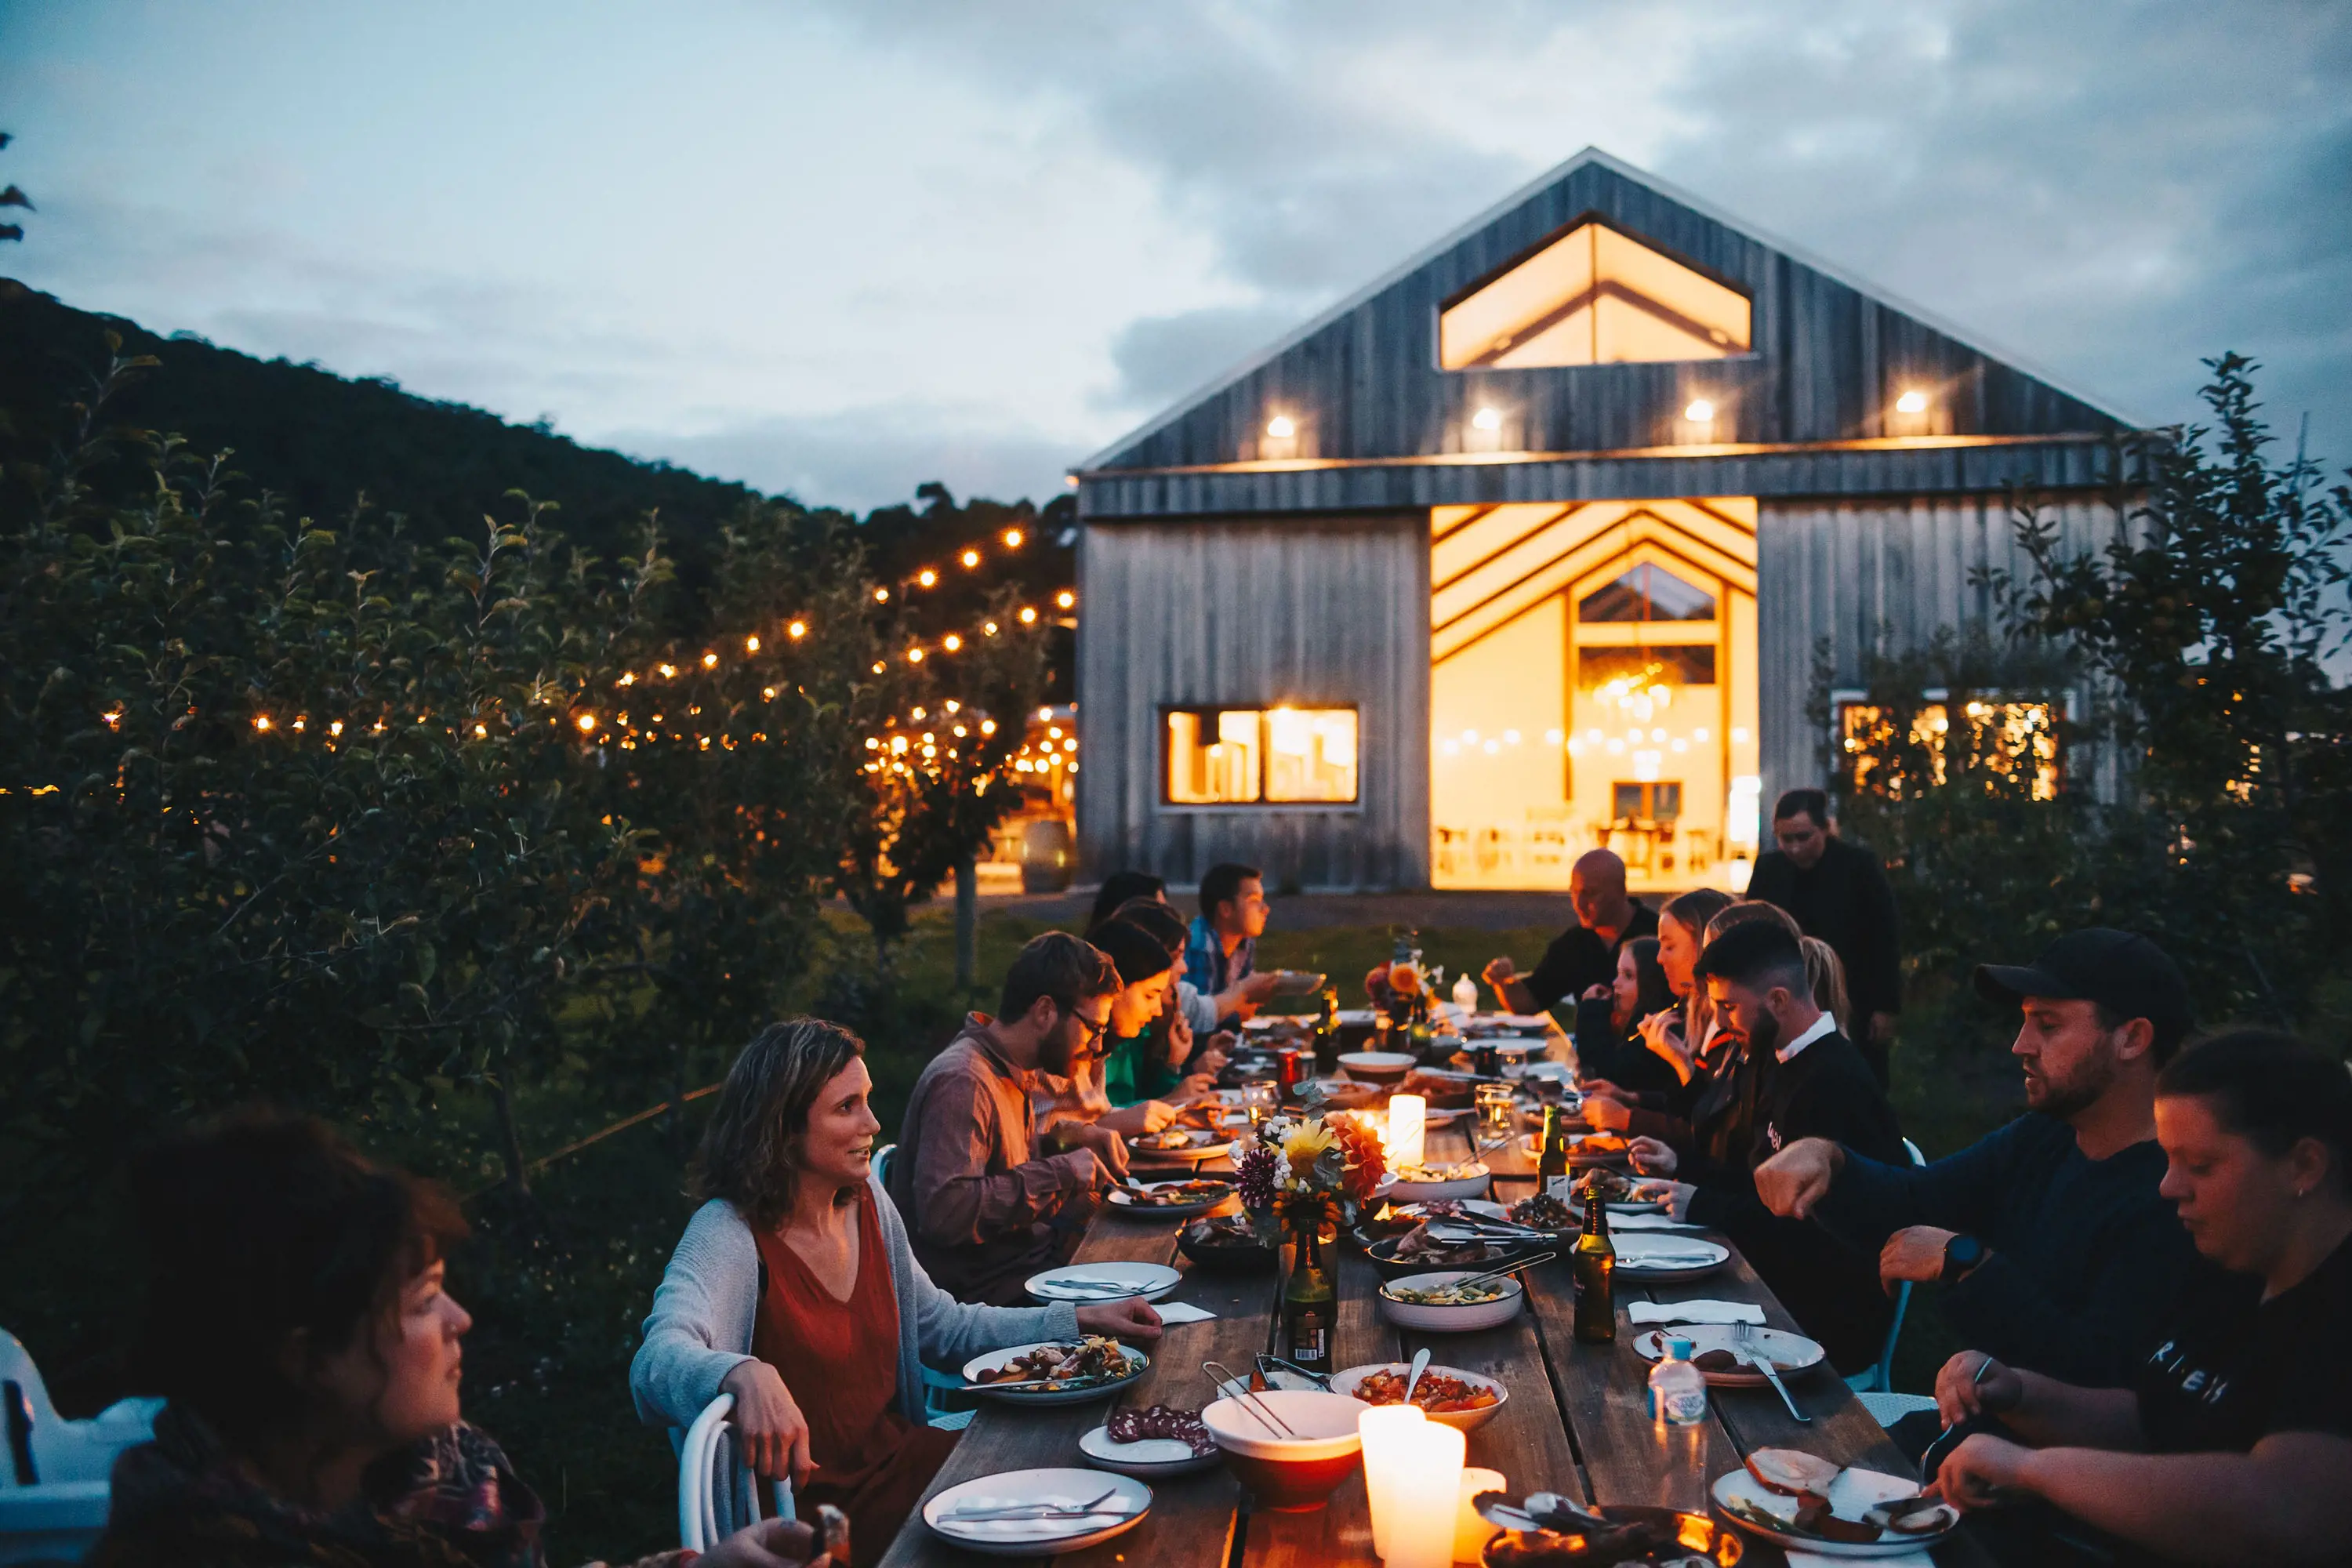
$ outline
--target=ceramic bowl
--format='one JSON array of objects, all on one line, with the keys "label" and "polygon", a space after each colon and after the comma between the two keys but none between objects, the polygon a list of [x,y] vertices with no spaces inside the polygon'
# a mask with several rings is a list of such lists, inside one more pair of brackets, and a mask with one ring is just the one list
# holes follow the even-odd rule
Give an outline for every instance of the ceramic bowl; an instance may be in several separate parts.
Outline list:
[{"label": "ceramic bowl", "polygon": [[[1356,1419],[1367,1406],[1353,1398],[1319,1391],[1268,1390],[1245,1398],[1223,1397],[1208,1404],[1201,1415],[1237,1479],[1252,1493],[1255,1508],[1272,1511],[1307,1511],[1324,1507],[1330,1494],[1362,1462]],[[1297,1436],[1284,1436],[1265,1424],[1251,1409],[1252,1401],[1263,1402]]]},{"label": "ceramic bowl", "polygon": [[[1507,1287],[1506,1293],[1496,1300],[1458,1305],[1412,1304],[1392,1299],[1385,1286],[1377,1299],[1381,1315],[1399,1327],[1434,1332],[1466,1332],[1495,1327],[1517,1316],[1526,1297],[1517,1279],[1507,1277],[1495,1282]],[[1480,1270],[1459,1269],[1404,1275],[1389,1282],[1391,1286],[1429,1290],[1472,1276]]]},{"label": "ceramic bowl", "polygon": [[1417,1065],[1417,1058],[1409,1053],[1394,1052],[1360,1051],[1341,1054],[1337,1059],[1339,1064],[1352,1078],[1365,1081],[1388,1083],[1400,1080]]},{"label": "ceramic bowl", "polygon": [[[1431,1364],[1424,1375],[1442,1373],[1492,1391],[1496,1396],[1495,1403],[1478,1408],[1457,1411],[1425,1411],[1426,1419],[1469,1432],[1498,1415],[1509,1397],[1507,1387],[1497,1379],[1464,1369]],[[1332,1392],[1354,1396],[1360,1381],[1372,1373],[1386,1372],[1408,1375],[1411,1363],[1400,1362],[1352,1367],[1333,1374],[1331,1381]]]}]

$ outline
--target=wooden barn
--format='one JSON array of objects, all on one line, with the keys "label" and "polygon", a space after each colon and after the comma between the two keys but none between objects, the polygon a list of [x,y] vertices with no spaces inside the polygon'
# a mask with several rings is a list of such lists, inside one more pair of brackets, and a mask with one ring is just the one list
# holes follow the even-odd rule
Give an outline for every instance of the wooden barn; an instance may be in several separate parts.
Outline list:
[{"label": "wooden barn", "polygon": [[2092,547],[2112,536],[2111,471],[2126,420],[1970,342],[1964,333],[1597,150],[1589,149],[1076,468],[1081,536],[1077,700],[1087,748],[1076,795],[1081,875],[1139,866],[1184,884],[1221,859],[1261,865],[1272,888],[1564,888],[1569,861],[1595,844],[1618,847],[1642,887],[1744,886],[1767,804],[1783,788],[1822,783],[1831,736],[1807,716],[1823,638],[1841,686],[1852,686],[1869,650],[1897,651],[1990,614],[1974,568],[2013,564],[2010,488],[2032,487],[2072,539]]}]

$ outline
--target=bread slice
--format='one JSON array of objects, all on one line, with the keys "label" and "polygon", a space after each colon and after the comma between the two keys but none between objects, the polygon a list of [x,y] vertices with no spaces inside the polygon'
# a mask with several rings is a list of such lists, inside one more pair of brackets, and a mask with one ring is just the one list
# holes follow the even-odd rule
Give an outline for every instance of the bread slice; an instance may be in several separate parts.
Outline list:
[{"label": "bread slice", "polygon": [[1843,1467],[1800,1450],[1768,1447],[1752,1451],[1746,1457],[1746,1468],[1759,1483],[1771,1491],[1791,1496],[1808,1492],[1824,1494]]}]

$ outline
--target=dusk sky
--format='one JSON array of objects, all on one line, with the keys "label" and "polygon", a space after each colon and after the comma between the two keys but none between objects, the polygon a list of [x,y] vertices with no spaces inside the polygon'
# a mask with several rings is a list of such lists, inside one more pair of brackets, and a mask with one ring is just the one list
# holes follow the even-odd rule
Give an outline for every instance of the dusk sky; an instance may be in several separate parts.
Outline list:
[{"label": "dusk sky", "polygon": [[0,172],[38,204],[0,268],[74,305],[403,386],[814,501],[867,508],[936,477],[960,494],[1051,496],[1069,464],[1580,148],[1593,143],[1943,318],[2127,418],[2163,423],[2193,416],[2200,359],[2231,348],[2257,355],[2273,421],[2290,442],[2307,410],[2314,452],[2352,463],[2352,6],[2321,4],[920,4],[598,3],[295,0],[0,0]]}]

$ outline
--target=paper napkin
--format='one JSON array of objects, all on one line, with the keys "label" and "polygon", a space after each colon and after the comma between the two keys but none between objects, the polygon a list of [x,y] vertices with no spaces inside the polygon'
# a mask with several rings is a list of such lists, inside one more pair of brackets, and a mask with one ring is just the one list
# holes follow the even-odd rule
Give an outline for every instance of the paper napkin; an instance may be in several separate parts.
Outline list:
[{"label": "paper napkin", "polygon": [[1612,1210],[1608,1217],[1608,1226],[1612,1232],[1621,1230],[1638,1231],[1690,1230],[1704,1228],[1675,1221],[1664,1212],[1653,1211],[1622,1212]]},{"label": "paper napkin", "polygon": [[1188,1303],[1169,1301],[1151,1304],[1164,1324],[1185,1323],[1213,1320],[1216,1314]]},{"label": "paper napkin", "polygon": [[1762,1327],[1767,1321],[1761,1305],[1709,1300],[1696,1300],[1669,1303],[1643,1300],[1631,1301],[1627,1309],[1629,1321],[1635,1324],[1649,1324],[1684,1322],[1713,1324],[1749,1324]]}]

